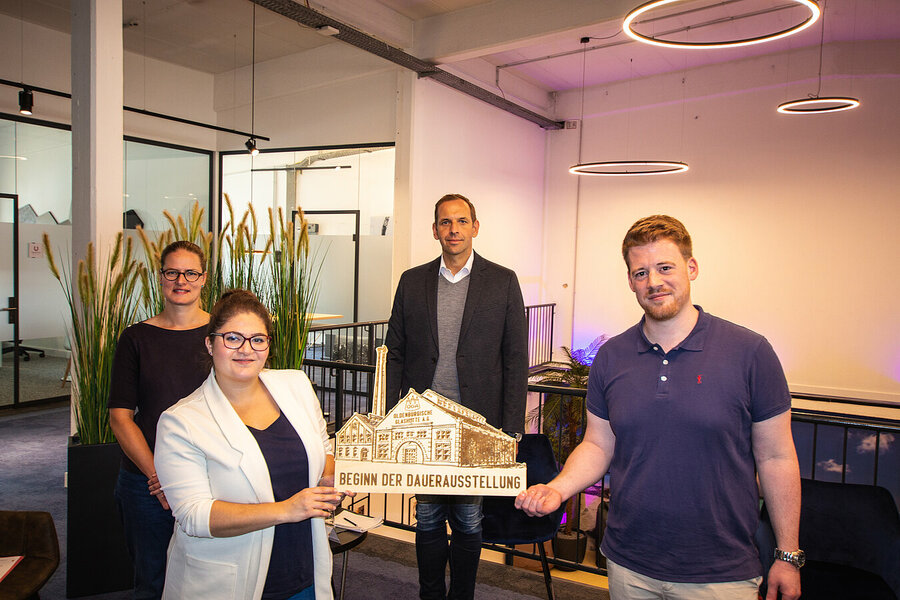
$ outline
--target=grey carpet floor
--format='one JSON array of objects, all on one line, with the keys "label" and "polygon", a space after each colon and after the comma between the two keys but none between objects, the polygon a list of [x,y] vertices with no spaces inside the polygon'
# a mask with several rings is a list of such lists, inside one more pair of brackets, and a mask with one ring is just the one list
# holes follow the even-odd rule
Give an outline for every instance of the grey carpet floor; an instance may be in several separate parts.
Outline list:
[{"label": "grey carpet floor", "polygon": [[[0,417],[0,510],[45,510],[53,515],[60,543],[61,563],[57,571],[41,591],[42,600],[61,600],[65,598],[66,548],[66,497],[64,482],[67,437],[69,433],[69,407],[59,407]],[[417,598],[417,574],[414,548],[411,544],[373,535],[352,552],[348,563],[346,600],[366,600],[381,598],[396,600]],[[496,600],[529,600],[546,597],[542,575],[538,573],[482,561],[479,568],[476,598]],[[605,591],[556,578],[554,588],[557,600],[594,599],[607,600],[609,595]],[[127,600],[131,598],[130,590],[88,597],[85,600]],[[335,583],[339,586],[342,558],[336,558],[334,566]]]},{"label": "grey carpet floor", "polygon": [[[35,400],[69,395],[71,390],[68,382],[61,381],[66,369],[68,359],[51,356],[39,357],[37,353],[30,353],[32,358],[28,361],[20,360],[19,364],[20,374],[20,403]],[[3,362],[0,366],[0,406],[13,403],[13,362],[11,353],[7,353],[3,358]]]}]

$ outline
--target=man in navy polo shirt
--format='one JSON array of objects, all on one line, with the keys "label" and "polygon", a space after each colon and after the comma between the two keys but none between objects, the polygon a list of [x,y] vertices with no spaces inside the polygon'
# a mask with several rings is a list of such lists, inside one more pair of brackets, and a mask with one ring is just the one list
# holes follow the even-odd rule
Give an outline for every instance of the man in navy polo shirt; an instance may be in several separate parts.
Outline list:
[{"label": "man in navy polo shirt", "polygon": [[628,272],[629,284],[645,314],[640,323],[603,344],[594,361],[588,381],[588,423],[584,440],[572,453],[560,475],[547,485],[533,486],[518,496],[515,505],[533,516],[551,513],[565,500],[599,480],[609,469],[611,494],[608,522],[601,549],[607,560],[612,600],[661,598],[672,599],[756,599],[763,571],[753,539],[758,521],[758,499],[760,488],[771,516],[778,549],[768,576],[768,599],[796,600],[800,594],[799,568],[805,559],[798,547],[800,500],[799,470],[790,427],[790,398],[783,370],[770,344],[759,334],[709,314],[691,302],[690,284],[699,273],[688,232],[677,219],[659,214],[636,221],[626,235],[622,249]]}]

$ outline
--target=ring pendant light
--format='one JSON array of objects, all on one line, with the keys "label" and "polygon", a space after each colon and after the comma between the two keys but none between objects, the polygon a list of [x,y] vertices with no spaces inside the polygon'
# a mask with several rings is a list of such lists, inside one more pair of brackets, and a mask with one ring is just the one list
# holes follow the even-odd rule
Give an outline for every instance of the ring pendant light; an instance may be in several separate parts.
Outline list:
[{"label": "ring pendant light", "polygon": [[609,161],[585,163],[575,165],[569,168],[569,172],[574,174],[596,176],[634,176],[670,174],[684,172],[689,168],[686,163],[673,161],[654,161],[622,160],[620,161]]},{"label": "ring pendant light", "polygon": [[850,110],[859,106],[860,102],[857,98],[838,96],[820,96],[822,83],[822,69],[824,42],[825,17],[823,12],[821,28],[817,91],[806,98],[784,102],[777,107],[777,112],[790,115],[813,114],[824,114]]},{"label": "ring pendant light", "polygon": [[[670,174],[683,172],[688,170],[688,165],[682,162],[672,161],[622,160],[581,163],[571,166],[568,171],[572,174],[578,175],[601,176],[633,176]],[[583,136],[584,126],[584,105],[585,87],[586,53],[589,37],[582,37],[581,41],[583,48],[582,83],[581,90],[581,120],[579,124],[579,135]],[[579,137],[579,160],[581,160],[581,137]]]},{"label": "ring pendant light", "polygon": [[810,98],[794,100],[780,104],[777,108],[777,112],[785,114],[819,114],[836,112],[850,110],[859,106],[860,102],[858,99],[849,97],[820,97],[816,96]]},{"label": "ring pendant light", "polygon": [[806,7],[810,12],[809,16],[799,24],[786,29],[759,36],[721,41],[699,42],[678,41],[645,35],[637,32],[632,26],[637,17],[652,10],[668,5],[686,1],[684,0],[652,0],[633,9],[626,17],[623,23],[623,30],[628,36],[637,41],[663,47],[693,49],[731,48],[756,44],[780,39],[800,32],[811,26],[819,19],[821,12],[816,0],[787,0],[795,4]]}]

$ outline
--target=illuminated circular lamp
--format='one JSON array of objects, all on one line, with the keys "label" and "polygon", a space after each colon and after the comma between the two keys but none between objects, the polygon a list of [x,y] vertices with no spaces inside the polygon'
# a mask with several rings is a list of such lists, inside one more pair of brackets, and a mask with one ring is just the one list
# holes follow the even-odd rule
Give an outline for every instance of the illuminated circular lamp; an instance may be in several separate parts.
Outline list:
[{"label": "illuminated circular lamp", "polygon": [[784,114],[820,114],[850,110],[859,106],[861,102],[857,99],[848,97],[816,97],[796,100],[783,103],[777,107],[777,111]]},{"label": "illuminated circular lamp", "polygon": [[631,176],[650,175],[673,174],[687,171],[689,167],[686,163],[670,161],[606,161],[577,164],[569,168],[569,173],[580,175],[605,176]]},{"label": "illuminated circular lamp", "polygon": [[684,0],[652,0],[633,9],[626,17],[623,24],[623,30],[628,36],[637,41],[663,47],[697,49],[730,48],[767,42],[783,38],[800,32],[814,24],[820,16],[821,12],[817,3],[813,0],[788,0],[804,7],[809,9],[810,13],[809,17],[797,25],[786,29],[761,36],[715,42],[684,42],[651,37],[639,33],[632,29],[632,23],[639,16],[649,11],[666,5],[686,1]]}]

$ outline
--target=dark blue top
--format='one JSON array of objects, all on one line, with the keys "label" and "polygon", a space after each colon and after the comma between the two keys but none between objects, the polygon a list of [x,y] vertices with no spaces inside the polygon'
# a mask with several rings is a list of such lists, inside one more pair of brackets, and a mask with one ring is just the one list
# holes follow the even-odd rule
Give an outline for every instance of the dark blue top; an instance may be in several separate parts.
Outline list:
[{"label": "dark blue top", "polygon": [[609,421],[616,440],[610,471],[610,512],[601,550],[611,560],[634,571],[660,580],[695,583],[746,580],[763,574],[753,539],[758,520],[758,490],[751,444],[751,425],[790,410],[791,400],[782,367],[768,341],[752,331],[706,313],[700,309],[699,321],[686,339],[667,353],[647,340],[640,323],[606,342],[599,350],[590,372],[586,405],[592,414]]},{"label": "dark blue top", "polygon": [[[310,519],[295,523],[276,525],[267,577],[262,596],[263,600],[283,600],[312,585],[314,581],[312,534]],[[309,476],[308,459],[304,443],[283,413],[266,430],[258,430],[248,426],[259,446],[268,467],[275,501],[284,501],[308,486]]]},{"label": "dark blue top", "polygon": [[[169,330],[142,322],[128,327],[121,336],[116,346],[107,408],[126,408],[134,411],[134,420],[144,436],[151,451],[155,448],[157,424],[160,415],[179,400],[189,395],[205,381],[210,371],[210,363],[205,344],[207,326],[186,330]],[[134,473],[142,473],[122,452],[122,468]]]}]

